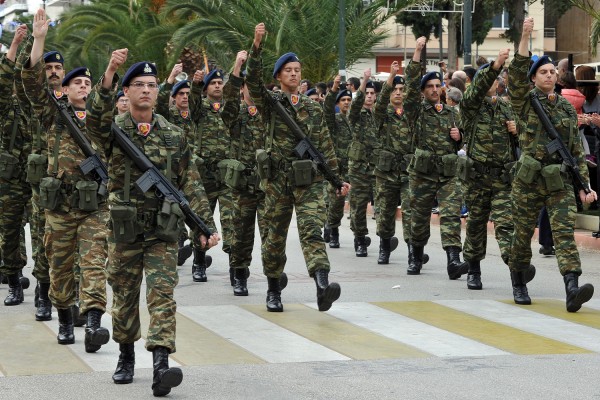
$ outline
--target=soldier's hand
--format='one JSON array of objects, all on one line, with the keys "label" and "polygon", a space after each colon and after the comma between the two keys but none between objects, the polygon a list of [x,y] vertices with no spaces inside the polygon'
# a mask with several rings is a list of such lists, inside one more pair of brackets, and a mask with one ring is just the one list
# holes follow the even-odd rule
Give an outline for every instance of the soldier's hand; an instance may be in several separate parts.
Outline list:
[{"label": "soldier's hand", "polygon": [[511,134],[516,135],[517,135],[517,133],[516,122],[511,120],[507,121],[506,122],[507,129]]},{"label": "soldier's hand", "polygon": [[459,129],[455,127],[454,127],[450,129],[450,137],[455,141],[460,141],[461,137],[461,135]]},{"label": "soldier's hand", "polygon": [[120,67],[125,63],[127,59],[128,50],[129,49],[125,48],[124,49],[120,49],[113,51],[109,63],[107,70],[114,72],[116,72],[118,69]]},{"label": "soldier's hand", "polygon": [[339,89],[341,82],[341,75],[336,75],[333,82],[332,90],[333,92],[337,92]]},{"label": "soldier's hand", "polygon": [[534,20],[532,17],[528,17],[524,19],[523,26],[522,36],[527,36],[527,37],[532,33],[534,26]]},{"label": "soldier's hand", "polygon": [[27,35],[27,25],[23,24],[21,24],[16,28],[12,43],[13,44],[17,46],[20,45]]},{"label": "soldier's hand", "polygon": [[174,65],[170,74],[167,80],[167,82],[171,84],[175,83],[176,78],[178,74],[180,74],[183,70],[183,65],[182,63],[178,63]]},{"label": "soldier's hand", "polygon": [[254,42],[253,43],[256,48],[258,48],[263,38],[266,33],[266,28],[264,23],[259,23],[255,28]]},{"label": "soldier's hand", "polygon": [[338,197],[344,197],[349,193],[351,189],[351,185],[349,183],[345,182],[342,183],[342,188],[336,190],[336,193]]},{"label": "soldier's hand", "polygon": [[494,69],[496,70],[500,70],[508,58],[510,53],[510,49],[508,48],[506,49],[501,49],[499,53],[497,58],[494,62]]},{"label": "soldier's hand", "polygon": [[400,69],[399,63],[396,61],[394,61],[391,65],[390,70],[390,74],[394,76],[395,77]]},{"label": "soldier's hand", "polygon": [[193,77],[193,83],[198,84],[204,79],[205,74],[204,70],[196,70]]},{"label": "soldier's hand", "polygon": [[589,204],[596,200],[597,200],[597,193],[593,190],[590,189],[590,193],[586,194],[584,190],[580,190],[579,192],[579,196],[582,203]]},{"label": "soldier's hand", "polygon": [[236,64],[241,67],[246,61],[248,57],[248,52],[244,50],[237,52],[236,60]]},{"label": "soldier's hand", "polygon": [[34,19],[32,25],[32,33],[34,38],[44,38],[47,34],[50,21],[47,17],[44,9],[39,9],[34,16]]},{"label": "soldier's hand", "polygon": [[368,68],[364,71],[363,75],[364,79],[368,81],[371,77],[371,70],[372,69]]},{"label": "soldier's hand", "polygon": [[200,235],[199,239],[200,241],[201,247],[206,250],[217,245],[220,239],[220,235],[219,234],[215,232],[208,239],[205,235]]},{"label": "soldier's hand", "polygon": [[427,41],[426,37],[422,36],[417,39],[416,46],[416,50],[422,50],[425,46]]}]

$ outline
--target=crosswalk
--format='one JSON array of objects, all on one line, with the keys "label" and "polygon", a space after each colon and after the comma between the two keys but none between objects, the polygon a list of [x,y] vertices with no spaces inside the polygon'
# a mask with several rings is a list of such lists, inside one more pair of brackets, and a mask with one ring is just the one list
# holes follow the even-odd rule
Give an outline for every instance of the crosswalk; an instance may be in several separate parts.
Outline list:
[{"label": "crosswalk", "polygon": [[[397,302],[337,302],[328,313],[318,312],[316,304],[286,304],[284,313],[268,313],[262,305],[183,306],[178,308],[177,323],[177,352],[171,355],[171,365],[189,366],[194,365],[290,363],[415,358],[426,357],[485,357],[522,355],[600,353],[600,300],[592,300],[577,313],[566,313],[563,300],[537,299],[532,306],[517,306],[512,301],[478,300],[405,301]],[[4,314],[0,330],[0,376],[64,374],[114,370],[118,356],[118,345],[111,341],[95,354],[85,353],[83,344],[84,328],[76,328],[76,344],[69,346],[58,346],[55,339],[58,327],[57,316],[47,322],[36,322],[30,314]],[[143,339],[136,343],[136,368],[152,368],[151,354],[145,350]],[[103,326],[111,329],[110,317],[104,315]],[[147,326],[149,317],[142,311],[142,326]]]}]

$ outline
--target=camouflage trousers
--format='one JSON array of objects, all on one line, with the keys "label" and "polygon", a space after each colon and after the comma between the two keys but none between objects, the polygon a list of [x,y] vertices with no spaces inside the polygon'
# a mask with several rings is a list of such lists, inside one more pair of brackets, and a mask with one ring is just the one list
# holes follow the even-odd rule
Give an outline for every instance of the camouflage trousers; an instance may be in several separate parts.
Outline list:
[{"label": "camouflage trousers", "polygon": [[507,265],[510,252],[510,246],[513,230],[513,222],[511,212],[511,184],[503,182],[500,177],[482,176],[462,183],[464,199],[469,211],[466,228],[466,237],[463,250],[465,261],[479,261],[485,259],[487,243],[487,224],[491,217],[494,224],[495,236],[499,246],[502,259]]},{"label": "camouflage trousers", "polygon": [[300,243],[309,274],[312,277],[317,269],[330,270],[330,265],[321,232],[324,222],[324,215],[322,211],[324,207],[324,199],[322,195],[322,182],[317,182],[303,187],[293,187],[289,184],[285,173],[279,172],[274,179],[263,181],[261,185],[265,192],[265,204],[264,215],[268,217],[267,237],[262,245],[261,250],[264,274],[271,278],[279,278],[284,269],[287,260],[286,253],[286,242],[290,223],[295,208]]},{"label": "camouflage trousers", "polygon": [[350,217],[351,221],[350,225],[355,237],[364,236],[368,234],[366,211],[368,203],[370,202],[371,194],[375,188],[375,177],[373,174],[373,167],[367,166],[363,163],[356,164],[351,162],[349,173],[349,180],[352,187],[349,203],[350,207]]},{"label": "camouflage trousers", "polygon": [[104,209],[93,212],[83,212],[72,208],[69,213],[58,212],[46,210],[46,229],[44,241],[50,268],[50,291],[49,296],[53,304],[60,309],[67,308],[75,304],[75,285],[77,281],[75,273],[75,254],[79,254],[79,265],[81,272],[80,281],[80,307],[82,315],[90,309],[106,310],[106,273],[107,251],[107,230],[108,211]]},{"label": "camouflage trousers", "polygon": [[346,196],[338,196],[336,192],[338,190],[327,182],[327,198],[329,203],[327,211],[327,221],[330,228],[336,228],[341,226],[341,221],[343,217],[344,213],[344,209],[346,200]]},{"label": "camouflage trousers", "polygon": [[440,220],[440,226],[442,245],[444,249],[451,246],[461,247],[461,231],[460,212],[462,200],[457,185],[457,179],[456,177],[433,180],[424,178],[416,173],[409,174],[410,189],[411,225],[411,243],[416,246],[425,246],[429,240],[430,234],[431,211],[434,200],[437,196]]},{"label": "camouflage trousers", "polygon": [[235,229],[232,229],[231,245],[230,266],[233,268],[245,268],[250,266],[252,258],[252,253],[254,245],[255,231],[256,220],[257,221],[261,240],[261,244],[265,242],[267,231],[267,222],[264,217],[264,203],[265,197],[262,191],[251,192],[246,190],[242,191],[233,189],[231,193],[232,194],[233,214],[233,220],[235,224]]},{"label": "camouflage trousers", "polygon": [[532,255],[531,248],[531,239],[534,233],[539,211],[545,205],[548,212],[559,270],[563,276],[571,271],[581,275],[581,263],[574,236],[574,230],[577,210],[572,185],[568,182],[563,189],[555,192],[548,192],[542,182],[538,181],[531,184],[526,184],[516,177],[513,182],[511,195],[512,207],[512,216],[514,223],[514,231],[511,244],[509,266],[512,271],[524,270],[529,266]]},{"label": "camouflage trousers", "polygon": [[33,275],[40,283],[50,283],[49,266],[43,239],[44,237],[44,229],[46,221],[45,216],[45,211],[40,207],[39,202],[40,196],[39,189],[39,185],[32,185],[32,200],[31,198],[32,211],[30,221],[31,242],[32,250],[32,257],[34,262]]},{"label": "camouflage trousers", "polygon": [[377,177],[376,182],[376,193],[375,202],[379,207],[377,215],[377,235],[383,238],[390,238],[395,235],[396,221],[396,215],[398,204],[401,200],[402,224],[404,242],[409,243],[411,236],[411,230],[410,223],[411,219],[410,202],[410,193],[408,175],[401,175],[398,180],[392,181],[381,177]]},{"label": "camouflage trousers", "polygon": [[0,183],[0,252],[3,262],[0,266],[0,273],[7,275],[12,275],[17,273],[22,270],[27,263],[27,256],[25,250],[25,237],[24,224],[27,219],[28,210],[27,209],[29,200],[31,196],[31,191],[29,186],[26,182],[1,180]]},{"label": "camouflage trousers", "polygon": [[131,244],[127,243],[115,243],[111,233],[108,240],[108,263],[107,272],[108,280],[113,292],[112,316],[113,326],[113,339],[118,343],[133,343],[141,338],[141,328],[139,310],[141,283],[145,273],[146,281],[146,300],[150,318],[146,341],[146,349],[151,351],[157,346],[167,347],[171,353],[175,352],[176,322],[176,302],[174,298],[174,290],[179,280],[176,267],[177,255],[177,244],[154,240],[145,241],[139,240]]},{"label": "camouflage trousers", "polygon": [[[205,180],[203,182],[211,210],[214,214],[218,200],[219,207],[221,230],[222,248],[224,252],[229,254],[231,251],[231,245],[232,227],[231,229],[233,209],[231,195],[231,191],[227,186],[218,183],[214,180]],[[198,238],[193,238],[194,248],[199,246]]]}]

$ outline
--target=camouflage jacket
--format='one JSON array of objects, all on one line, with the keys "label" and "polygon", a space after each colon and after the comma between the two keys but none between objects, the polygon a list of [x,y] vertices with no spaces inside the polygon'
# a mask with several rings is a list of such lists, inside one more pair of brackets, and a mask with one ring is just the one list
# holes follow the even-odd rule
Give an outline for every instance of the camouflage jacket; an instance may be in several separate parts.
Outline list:
[{"label": "camouflage jacket", "polygon": [[[31,135],[28,129],[28,122],[27,117],[30,113],[29,104],[22,85],[20,77],[20,70],[16,67],[15,62],[7,59],[5,55],[0,58],[0,113],[3,117],[1,127],[0,152],[13,157],[8,157],[17,162],[13,166],[12,178],[7,179],[14,183],[25,180],[26,176],[26,172],[27,158],[31,151]],[[3,156],[0,160],[0,168],[4,169],[7,165],[4,162],[11,162]],[[17,89],[13,95],[13,87]]]},{"label": "camouflage jacket", "polygon": [[[117,125],[123,129],[134,143],[163,174],[172,180],[173,184],[181,190],[189,201],[191,209],[212,229],[216,231],[215,226],[199,172],[193,162],[190,148],[182,130],[169,122],[159,114],[154,114],[149,133],[144,136],[129,112],[114,117]],[[94,89],[87,106],[89,114],[87,123],[89,135],[96,145],[108,154],[109,190],[109,205],[130,205],[136,207],[138,214],[156,213],[161,204],[155,191],[151,189],[144,193],[137,189],[135,183],[143,174],[116,143],[111,128],[115,98],[115,91],[103,89],[100,82]],[[146,232],[145,239],[152,239],[152,234],[147,231],[153,227],[153,222],[145,225]]]},{"label": "camouflage jacket", "polygon": [[440,157],[449,154],[455,154],[461,146],[461,142],[454,141],[450,136],[450,129],[454,127],[461,128],[459,116],[456,110],[444,104],[432,104],[422,99],[420,87],[420,65],[412,60],[406,70],[407,80],[407,90],[404,102],[404,111],[406,118],[414,123],[413,133],[414,149],[429,150],[434,157]]},{"label": "camouflage jacket", "polygon": [[245,102],[240,101],[240,90],[243,83],[243,78],[237,77],[230,75],[229,79],[225,85],[223,90],[224,96],[224,103],[221,116],[225,124],[229,130],[231,144],[231,148],[228,157],[242,162],[248,170],[253,170],[256,165],[256,149],[264,149],[265,128],[256,106],[247,106]]},{"label": "camouflage jacket", "polygon": [[467,89],[461,103],[460,114],[465,130],[464,141],[468,144],[467,153],[470,158],[489,167],[495,168],[502,167],[506,164],[515,161],[516,138],[507,129],[506,121],[515,120],[514,114],[509,103],[498,96],[491,97],[486,94],[493,84],[500,72],[490,66],[478,72],[473,82]]},{"label": "camouflage jacket", "polygon": [[323,109],[317,103],[306,96],[298,94],[287,95],[283,93],[274,93],[267,90],[264,86],[262,79],[262,59],[260,54],[261,50],[253,48],[248,60],[248,72],[246,80],[250,93],[266,126],[265,149],[269,152],[274,161],[280,163],[281,171],[285,171],[290,166],[292,161],[298,160],[298,156],[294,154],[294,149],[300,141],[270,106],[270,96],[274,96],[284,107],[317,149],[321,152],[334,173],[338,173],[338,165],[332,140],[323,115]]},{"label": "camouflage jacket", "polygon": [[522,153],[530,155],[545,165],[562,163],[557,153],[550,155],[545,147],[551,140],[543,128],[539,118],[531,105],[531,95],[537,96],[550,119],[565,144],[578,163],[580,172],[585,181],[589,181],[589,176],[582,144],[578,133],[576,112],[572,105],[560,95],[548,96],[536,88],[530,90],[527,75],[530,63],[530,58],[516,54],[509,67],[509,88],[513,110],[518,115],[519,142]]},{"label": "camouflage jacket", "polygon": [[358,89],[350,107],[349,118],[353,133],[353,138],[350,147],[352,148],[358,143],[364,146],[364,152],[360,160],[350,160],[354,165],[362,163],[370,165],[376,165],[376,160],[373,156],[382,145],[379,136],[379,130],[373,112],[363,107],[365,100],[365,94]]},{"label": "camouflage jacket", "polygon": [[353,137],[351,124],[348,116],[340,112],[338,113],[335,112],[335,102],[338,92],[330,91],[327,95],[324,102],[324,116],[333,141],[336,155],[338,159],[340,170],[343,177],[348,173],[348,150]]}]

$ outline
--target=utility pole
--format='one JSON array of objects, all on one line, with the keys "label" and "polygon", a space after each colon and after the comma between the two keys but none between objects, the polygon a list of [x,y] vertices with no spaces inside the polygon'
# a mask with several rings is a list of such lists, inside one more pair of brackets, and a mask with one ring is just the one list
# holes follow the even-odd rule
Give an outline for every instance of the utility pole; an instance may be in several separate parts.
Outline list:
[{"label": "utility pole", "polygon": [[465,0],[463,4],[464,28],[464,53],[463,51],[464,65],[472,65],[472,52],[471,48],[472,38],[472,12],[471,14],[472,6],[472,0]]},{"label": "utility pole", "polygon": [[339,75],[341,76],[342,82],[346,81],[345,55],[345,0],[339,0],[338,4],[339,6],[339,57]]}]

